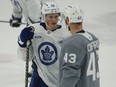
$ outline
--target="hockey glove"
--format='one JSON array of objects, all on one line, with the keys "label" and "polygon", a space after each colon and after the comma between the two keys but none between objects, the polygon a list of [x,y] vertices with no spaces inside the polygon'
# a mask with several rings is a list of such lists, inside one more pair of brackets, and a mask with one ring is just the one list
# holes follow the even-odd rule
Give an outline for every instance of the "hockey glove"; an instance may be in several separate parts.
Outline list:
[{"label": "hockey glove", "polygon": [[12,17],[9,22],[10,22],[10,26],[15,27],[19,27],[21,24],[22,16],[21,18],[17,18],[12,15]]},{"label": "hockey glove", "polygon": [[20,47],[26,47],[26,45],[27,41],[31,41],[32,38],[33,40],[34,31],[34,27],[30,26],[31,27],[27,27],[22,30],[18,39],[18,43]]}]

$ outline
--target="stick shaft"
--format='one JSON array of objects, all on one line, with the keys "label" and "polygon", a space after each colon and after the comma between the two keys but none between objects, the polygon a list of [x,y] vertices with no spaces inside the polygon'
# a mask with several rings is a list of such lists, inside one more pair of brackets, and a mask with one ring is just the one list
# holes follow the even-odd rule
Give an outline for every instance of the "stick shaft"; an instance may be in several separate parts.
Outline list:
[{"label": "stick shaft", "polygon": [[0,22],[5,23],[9,23],[9,21],[0,20]]},{"label": "stick shaft", "polygon": [[[9,23],[9,21],[0,20],[1,23]],[[20,24],[27,25],[27,23],[17,23]]]},{"label": "stick shaft", "polygon": [[26,51],[26,59],[25,72],[25,87],[28,87],[28,75],[29,63],[29,46],[27,46]]},{"label": "stick shaft", "polygon": [[25,71],[25,87],[28,87],[28,76],[29,64],[29,47],[31,43],[31,41],[27,41],[26,56],[26,60]]}]

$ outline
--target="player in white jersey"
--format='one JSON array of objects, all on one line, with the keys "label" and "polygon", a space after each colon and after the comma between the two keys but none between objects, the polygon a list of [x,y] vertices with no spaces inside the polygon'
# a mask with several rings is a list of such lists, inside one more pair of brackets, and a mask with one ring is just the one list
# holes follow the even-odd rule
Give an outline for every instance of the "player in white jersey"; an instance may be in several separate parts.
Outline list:
[{"label": "player in white jersey", "polygon": [[19,27],[20,26],[22,21],[22,18],[23,16],[27,24],[30,24],[39,22],[41,18],[41,5],[39,0],[10,0],[12,4],[13,8],[12,18],[10,20],[10,25],[13,27]]},{"label": "player in white jersey", "polygon": [[[41,5],[39,0],[10,0],[12,5],[13,11],[12,9],[13,13],[12,11],[12,16],[10,20],[10,26],[15,27],[19,27],[21,25],[22,19],[23,17],[25,21],[23,22],[27,23],[26,27],[29,23],[30,24],[36,23],[41,21]],[[29,77],[31,77],[31,75],[32,69],[28,74]],[[31,61],[30,64],[31,66]]]},{"label": "player in white jersey", "polygon": [[[28,40],[31,40],[32,43],[31,44],[29,50],[30,59],[33,58],[33,66],[32,66],[34,70],[33,73],[31,80],[30,87],[57,87],[58,83],[59,74],[59,57],[62,41],[62,40],[70,35],[70,34],[67,29],[63,28],[60,24],[59,26],[58,22],[61,12],[60,14],[60,10],[58,6],[55,2],[45,2],[44,4],[43,2],[42,10],[43,18],[45,22],[41,22],[36,24],[30,25],[30,26],[23,29],[20,34],[18,42],[19,46],[19,54],[20,58],[26,59],[26,44]],[[31,32],[31,30],[34,30],[34,32]]]},{"label": "player in white jersey", "polygon": [[67,7],[64,13],[66,24],[68,27],[72,35],[73,36],[71,36],[64,40],[61,49],[61,54],[59,59],[60,59],[59,63],[60,67],[59,82],[59,86],[57,87],[100,87],[100,85],[99,78],[100,80],[99,73],[99,67],[98,63],[99,57],[98,50],[99,52],[99,42],[98,38],[91,33],[84,30],[83,27],[83,12],[79,6],[78,5],[74,6],[70,6],[72,5],[68,6]]}]

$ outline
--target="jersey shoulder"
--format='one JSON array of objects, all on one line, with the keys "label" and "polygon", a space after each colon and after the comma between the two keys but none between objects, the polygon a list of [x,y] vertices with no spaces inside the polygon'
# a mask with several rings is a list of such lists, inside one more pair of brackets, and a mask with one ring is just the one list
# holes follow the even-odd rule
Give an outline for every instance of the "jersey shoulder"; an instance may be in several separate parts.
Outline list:
[{"label": "jersey shoulder", "polygon": [[28,26],[32,26],[34,28],[34,32],[42,32],[46,30],[45,27],[42,26],[41,23],[42,22],[38,23],[31,24]]},{"label": "jersey shoulder", "polygon": [[64,44],[66,45],[70,45],[78,47],[83,47],[81,48],[85,47],[86,49],[86,45],[90,42],[98,39],[92,34],[85,31],[84,33],[77,33],[73,35],[70,36],[63,41]]}]

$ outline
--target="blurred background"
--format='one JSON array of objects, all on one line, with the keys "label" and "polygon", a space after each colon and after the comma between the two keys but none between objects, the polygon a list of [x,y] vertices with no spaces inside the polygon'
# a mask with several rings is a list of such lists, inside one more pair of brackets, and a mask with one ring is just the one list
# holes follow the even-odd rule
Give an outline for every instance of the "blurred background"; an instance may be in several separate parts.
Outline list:
[{"label": "blurred background", "polygon": [[[116,64],[116,51],[115,53],[116,47],[116,5],[116,0],[59,0],[55,1],[59,4],[63,12],[63,10],[66,5],[73,4],[73,5],[78,4],[83,8],[84,12],[84,29],[93,33],[99,38],[101,43],[100,46],[100,53],[99,51],[100,57],[100,61],[99,59],[100,67],[101,85],[101,87],[116,87],[116,74],[115,76],[116,70],[115,66]],[[22,60],[18,59],[17,54],[17,46],[18,48],[17,42],[17,38],[20,32],[25,26],[23,24],[21,27],[17,28],[13,28],[9,26],[9,23],[4,23],[0,22],[0,87],[24,87],[24,81],[25,75],[24,77],[25,71],[25,64]],[[10,0],[2,0],[0,4],[0,20],[9,21],[10,17],[11,19],[12,10],[12,6],[10,2]],[[26,21],[24,20],[23,20],[24,22]]]}]

